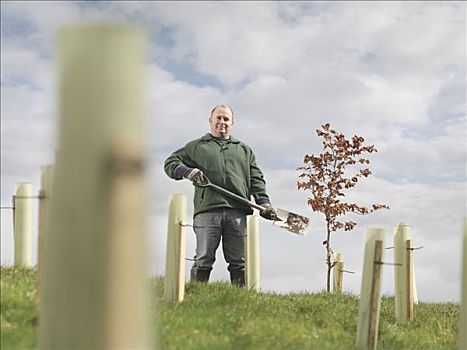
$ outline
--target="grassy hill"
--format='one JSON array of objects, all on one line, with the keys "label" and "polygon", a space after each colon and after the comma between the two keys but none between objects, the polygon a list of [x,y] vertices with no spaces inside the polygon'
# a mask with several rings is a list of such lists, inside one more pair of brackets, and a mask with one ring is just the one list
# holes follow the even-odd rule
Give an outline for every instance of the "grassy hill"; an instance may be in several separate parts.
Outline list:
[{"label": "grassy hill", "polygon": [[[223,349],[354,349],[358,310],[358,299],[352,295],[336,295],[327,293],[282,295],[267,293],[258,293],[230,286],[226,283],[188,284],[184,303],[170,304],[161,299],[163,288],[163,278],[155,278],[150,281],[151,295],[151,310],[158,315],[158,321],[152,325],[153,334],[159,333],[160,349]],[[459,303],[422,303],[415,306],[415,320],[396,323],[394,316],[394,298],[384,297],[381,310],[378,349],[457,349]],[[38,318],[34,307],[35,289],[35,271],[31,269],[1,267],[1,349],[30,349],[35,347]]]}]

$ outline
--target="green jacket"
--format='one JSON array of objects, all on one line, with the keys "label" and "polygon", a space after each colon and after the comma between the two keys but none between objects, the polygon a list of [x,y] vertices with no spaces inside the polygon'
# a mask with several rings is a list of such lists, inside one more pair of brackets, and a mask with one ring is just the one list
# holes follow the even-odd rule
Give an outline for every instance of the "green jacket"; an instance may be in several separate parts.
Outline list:
[{"label": "green jacket", "polygon": [[[250,147],[232,137],[222,143],[208,133],[201,138],[191,141],[182,148],[176,151],[166,159],[164,169],[168,176],[176,180],[182,179],[187,167],[201,169],[211,182],[249,200],[252,195],[258,205],[270,202],[266,189],[264,177],[260,169],[256,164],[255,157]],[[195,187],[194,198],[194,215],[202,212],[220,208],[232,208],[244,210],[249,214],[253,213],[251,208],[246,205],[219,193],[210,188]]]}]

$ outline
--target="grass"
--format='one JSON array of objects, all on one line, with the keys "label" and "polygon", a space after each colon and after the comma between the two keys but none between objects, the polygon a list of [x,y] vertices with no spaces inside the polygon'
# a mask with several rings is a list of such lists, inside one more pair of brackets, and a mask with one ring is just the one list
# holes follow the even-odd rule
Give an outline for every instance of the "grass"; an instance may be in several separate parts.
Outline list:
[{"label": "grass", "polygon": [[[153,333],[159,333],[159,348],[164,349],[202,350],[213,349],[354,349],[358,310],[358,298],[348,294],[338,295],[326,293],[281,295],[269,293],[258,293],[235,287],[227,283],[187,284],[184,302],[179,304],[167,303],[161,297],[164,287],[162,278],[155,278],[150,280],[151,296],[151,310],[159,312],[158,323],[153,325]],[[394,316],[394,298],[383,297],[381,308],[378,349],[457,349],[459,303],[421,303],[415,306],[415,320],[408,322],[396,322]],[[35,289],[35,270],[1,267],[1,349],[30,349],[36,346],[37,317],[34,305]]]},{"label": "grass", "polygon": [[35,280],[36,282],[35,270],[27,268],[11,268],[1,267],[1,295],[0,313],[1,325],[1,349],[5,350],[10,349],[31,349],[35,347],[36,341],[37,317],[35,306]]}]

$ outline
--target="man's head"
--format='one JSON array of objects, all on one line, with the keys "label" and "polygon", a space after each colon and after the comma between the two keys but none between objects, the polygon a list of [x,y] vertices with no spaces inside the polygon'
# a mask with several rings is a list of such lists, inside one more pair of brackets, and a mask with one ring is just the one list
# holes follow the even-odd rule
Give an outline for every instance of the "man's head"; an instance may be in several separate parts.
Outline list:
[{"label": "man's head", "polygon": [[228,139],[230,135],[231,128],[233,127],[233,113],[232,109],[228,106],[224,105],[219,105],[214,107],[209,118],[209,122],[211,130],[211,134],[215,137]]}]

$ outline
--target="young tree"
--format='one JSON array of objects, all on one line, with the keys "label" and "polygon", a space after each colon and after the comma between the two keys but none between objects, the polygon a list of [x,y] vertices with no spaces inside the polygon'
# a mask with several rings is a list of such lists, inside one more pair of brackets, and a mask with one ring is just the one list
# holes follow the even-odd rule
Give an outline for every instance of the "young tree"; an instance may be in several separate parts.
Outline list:
[{"label": "young tree", "polygon": [[[378,152],[374,146],[365,146],[363,137],[355,135],[350,141],[341,133],[331,128],[329,123],[316,130],[318,136],[323,137],[323,152],[317,156],[304,155],[304,165],[296,169],[301,171],[297,185],[299,190],[311,190],[311,196],[308,200],[308,204],[313,211],[323,213],[326,221],[327,234],[323,244],[326,248],[327,282],[327,291],[330,292],[330,278],[331,270],[334,266],[332,259],[333,251],[331,245],[331,233],[343,227],[346,232],[351,230],[358,224],[351,220],[342,222],[337,219],[349,212],[364,215],[383,208],[389,209],[388,205],[378,204],[372,204],[371,208],[341,201],[345,196],[344,191],[354,188],[361,177],[367,177],[371,175],[371,170],[366,166],[371,162],[365,157],[365,153]],[[353,172],[348,169],[352,167],[356,168]]]}]

